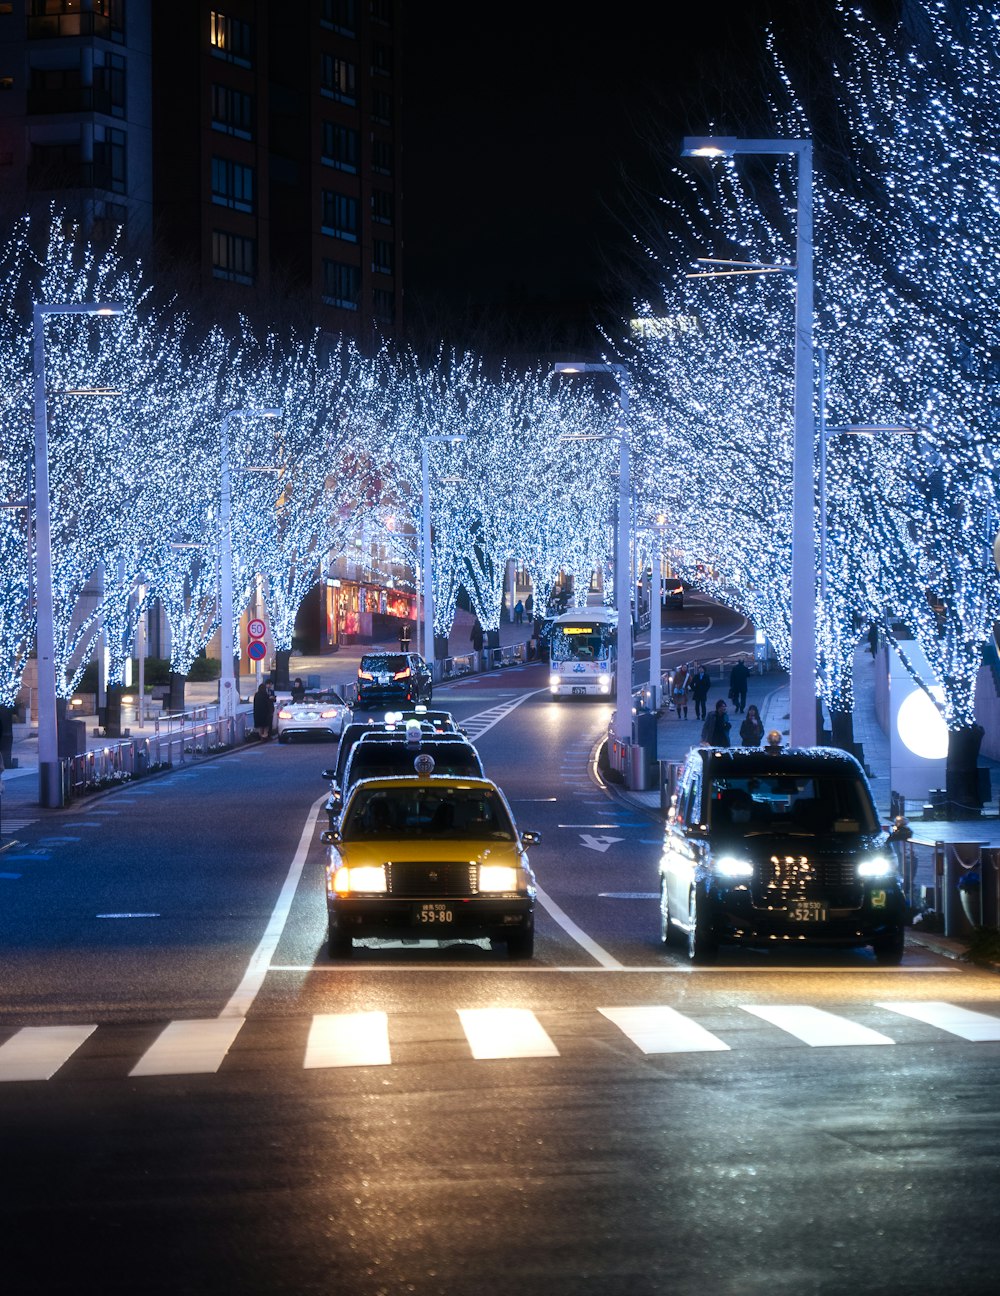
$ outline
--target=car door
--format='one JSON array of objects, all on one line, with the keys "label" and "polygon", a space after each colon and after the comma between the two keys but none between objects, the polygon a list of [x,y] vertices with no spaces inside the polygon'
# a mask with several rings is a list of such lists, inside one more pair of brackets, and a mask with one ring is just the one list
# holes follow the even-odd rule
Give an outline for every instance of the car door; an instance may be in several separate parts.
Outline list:
[{"label": "car door", "polygon": [[687,919],[691,892],[704,848],[704,840],[701,827],[703,774],[699,762],[690,764],[683,772],[678,788],[675,816],[668,826],[664,854],[660,868],[664,874],[670,911],[676,923],[683,925]]}]

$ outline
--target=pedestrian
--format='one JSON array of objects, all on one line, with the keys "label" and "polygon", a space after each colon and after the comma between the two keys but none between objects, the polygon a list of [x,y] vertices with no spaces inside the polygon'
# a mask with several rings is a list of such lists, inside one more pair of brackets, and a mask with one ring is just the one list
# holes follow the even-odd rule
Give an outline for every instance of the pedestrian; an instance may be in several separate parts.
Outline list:
[{"label": "pedestrian", "polygon": [[741,713],[745,712],[749,670],[741,656],[732,668],[730,675],[730,691],[729,695],[734,705],[734,712]]},{"label": "pedestrian", "polygon": [[758,747],[763,736],[764,728],[756,705],[752,704],[748,707],[740,729],[741,744],[746,747]]},{"label": "pedestrian", "polygon": [[684,663],[675,670],[671,684],[671,701],[679,718],[688,719],[688,705],[691,689],[692,676],[689,664]]},{"label": "pedestrian", "polygon": [[869,627],[868,636],[869,651],[874,659],[877,655],[878,649],[878,628],[876,623],[872,622]]},{"label": "pedestrian", "polygon": [[702,741],[713,747],[728,747],[730,743],[729,736],[731,725],[727,712],[727,705],[725,700],[720,698],[716,703],[713,713],[706,719],[702,729],[701,737]]},{"label": "pedestrian", "polygon": [[533,594],[529,593],[524,603],[524,613],[530,623],[533,619]]},{"label": "pedestrian", "polygon": [[707,696],[711,683],[709,674],[705,666],[699,663],[691,680],[691,693],[695,706],[696,719],[707,720]]},{"label": "pedestrian", "polygon": [[277,701],[275,687],[273,682],[268,681],[266,685],[267,689],[270,707],[270,714],[269,737],[274,736],[276,730],[275,719],[277,708]]},{"label": "pedestrian", "polygon": [[266,682],[262,682],[254,694],[253,703],[253,722],[259,738],[267,740],[270,736],[274,708],[269,686]]},{"label": "pedestrian", "polygon": [[518,599],[514,606],[514,620],[517,625],[523,622],[524,608],[522,601]]},{"label": "pedestrian", "polygon": [[291,686],[291,699],[292,703],[298,703],[304,701],[305,695],[305,687],[300,677],[296,677]]},{"label": "pedestrian", "polygon": [[478,653],[482,651],[484,640],[484,632],[481,623],[476,615],[471,628],[470,637],[474,652]]}]

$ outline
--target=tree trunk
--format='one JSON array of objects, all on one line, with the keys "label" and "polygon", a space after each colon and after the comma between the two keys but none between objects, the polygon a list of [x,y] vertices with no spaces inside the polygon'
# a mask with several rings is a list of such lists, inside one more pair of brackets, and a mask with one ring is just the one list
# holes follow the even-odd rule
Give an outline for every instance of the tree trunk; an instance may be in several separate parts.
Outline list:
[{"label": "tree trunk", "polygon": [[949,819],[979,818],[982,804],[979,794],[978,758],[984,730],[979,723],[949,731],[946,767],[946,790]]},{"label": "tree trunk", "polygon": [[182,712],[185,707],[185,697],[186,675],[171,671],[169,682],[169,695],[167,705],[168,712],[174,714]]},{"label": "tree trunk", "polygon": [[275,650],[275,670],[274,685],[276,689],[287,690],[290,686],[290,678],[289,673],[291,650]]},{"label": "tree trunk", "polygon": [[853,711],[830,711],[833,746],[853,754],[855,749],[853,726]]}]

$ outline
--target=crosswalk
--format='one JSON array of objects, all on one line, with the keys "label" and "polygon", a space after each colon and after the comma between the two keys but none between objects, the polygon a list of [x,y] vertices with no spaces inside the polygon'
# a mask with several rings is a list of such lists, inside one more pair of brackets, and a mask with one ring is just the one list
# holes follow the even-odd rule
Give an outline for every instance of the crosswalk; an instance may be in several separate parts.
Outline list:
[{"label": "crosswalk", "polygon": [[[912,1044],[915,1022],[919,1039],[930,1043],[949,1035],[971,1043],[1000,1042],[1000,1016],[941,1001],[882,1001],[872,1004],[854,1005],[842,1014],[804,1004],[742,1004],[724,1010],[721,1026],[714,1015],[711,1030],[693,1016],[663,1004],[599,1007],[593,1010],[598,1020],[585,1024],[589,1013],[571,1015],[545,1014],[546,1023],[532,1010],[519,1007],[462,1008],[430,1015],[425,1042],[453,1061],[456,1041],[464,1042],[465,1056],[474,1061],[559,1057],[571,1037],[577,1046],[582,1020],[587,1040],[600,1040],[602,1030],[613,1029],[643,1056],[732,1051],[793,1041],[811,1048],[893,1046],[899,1031]],[[211,1074],[253,1056],[252,1050],[236,1047],[247,1034],[247,1018],[238,1016],[170,1021],[132,1062],[122,1059],[122,1074],[131,1078]],[[387,1012],[320,1013],[308,1019],[292,1064],[306,1070],[387,1066],[399,1060],[394,1054],[406,1051],[406,1029],[396,1033]],[[103,1028],[95,1024],[23,1026],[0,1043],[0,1082],[45,1081],[59,1075]],[[772,1029],[762,1038],[746,1030],[755,1021]],[[878,1013],[879,1030],[856,1019]],[[266,1030],[267,1019],[254,1019],[253,1030]]]}]

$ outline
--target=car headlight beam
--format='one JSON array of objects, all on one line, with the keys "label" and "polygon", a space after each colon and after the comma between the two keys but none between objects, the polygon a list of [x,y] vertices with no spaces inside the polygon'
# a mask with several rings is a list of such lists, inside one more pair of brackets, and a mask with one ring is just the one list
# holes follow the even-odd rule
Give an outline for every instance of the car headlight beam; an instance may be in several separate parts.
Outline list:
[{"label": "car headlight beam", "polygon": [[879,855],[862,861],[857,865],[857,873],[860,878],[877,879],[882,879],[890,877],[898,872],[898,866],[892,857]]},{"label": "car headlight beam", "polygon": [[734,880],[739,879],[749,879],[753,877],[754,869],[750,861],[736,856],[724,855],[714,861],[712,867],[714,873],[721,877]]},{"label": "car headlight beam", "polygon": [[347,895],[353,893],[383,893],[387,890],[385,869],[384,865],[342,866],[336,869],[332,879],[332,890],[339,895]]},{"label": "car headlight beam", "polygon": [[518,887],[518,870],[514,866],[490,864],[482,864],[479,868],[479,893],[507,893],[516,891]]}]

